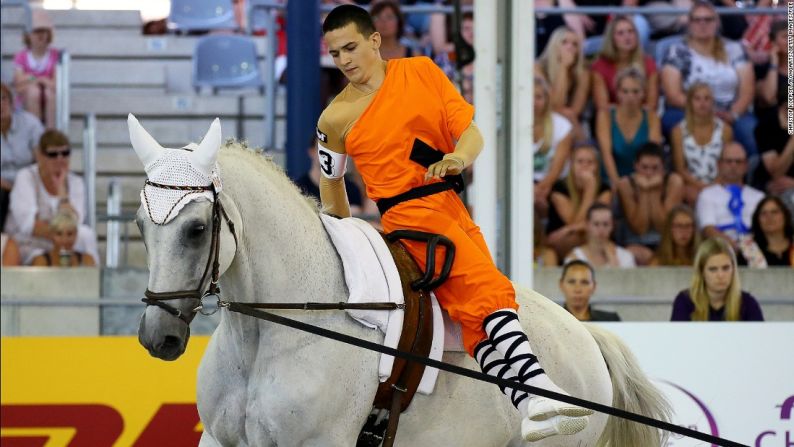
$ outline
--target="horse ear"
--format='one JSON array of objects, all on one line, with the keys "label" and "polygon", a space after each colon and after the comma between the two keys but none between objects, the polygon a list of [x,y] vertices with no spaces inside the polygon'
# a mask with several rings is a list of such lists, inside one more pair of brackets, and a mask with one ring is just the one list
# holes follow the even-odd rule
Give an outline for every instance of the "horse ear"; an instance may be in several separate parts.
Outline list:
[{"label": "horse ear", "polygon": [[139,158],[143,164],[144,168],[148,166],[158,158],[163,149],[151,135],[145,130],[131,112],[128,116],[128,125],[131,143]]},{"label": "horse ear", "polygon": [[221,127],[218,117],[212,123],[208,131],[197,148],[191,153],[191,158],[195,167],[201,172],[209,177],[212,173],[221,143]]}]

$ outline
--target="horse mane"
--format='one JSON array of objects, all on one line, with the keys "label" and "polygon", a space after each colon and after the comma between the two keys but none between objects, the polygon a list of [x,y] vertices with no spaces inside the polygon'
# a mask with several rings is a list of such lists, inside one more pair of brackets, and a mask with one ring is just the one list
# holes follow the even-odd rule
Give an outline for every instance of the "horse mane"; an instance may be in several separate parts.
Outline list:
[{"label": "horse mane", "polygon": [[[321,204],[317,199],[311,196],[304,194],[287,175],[282,167],[273,161],[273,157],[269,155],[261,148],[248,146],[247,141],[240,141],[230,138],[222,145],[218,155],[219,161],[223,158],[225,163],[231,160],[243,163],[269,179],[272,180],[272,186],[277,188],[288,196],[291,194],[297,194],[307,202],[315,213],[321,212]],[[223,175],[223,168],[220,173]]]}]

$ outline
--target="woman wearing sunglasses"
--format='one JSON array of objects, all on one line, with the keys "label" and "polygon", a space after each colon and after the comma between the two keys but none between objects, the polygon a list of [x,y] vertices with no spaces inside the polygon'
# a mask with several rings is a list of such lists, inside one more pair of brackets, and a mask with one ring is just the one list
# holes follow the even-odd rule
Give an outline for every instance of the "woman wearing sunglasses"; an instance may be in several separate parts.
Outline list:
[{"label": "woman wearing sunglasses", "polygon": [[19,243],[20,253],[23,264],[29,264],[35,256],[53,248],[53,236],[50,224],[51,219],[60,212],[70,212],[76,214],[79,224],[75,249],[89,254],[97,260],[96,234],[86,225],[82,224],[86,216],[86,196],[85,185],[81,177],[69,172],[70,146],[67,136],[56,130],[47,130],[41,137],[36,155],[37,164],[30,166],[19,171],[11,196],[8,222],[6,228]]}]

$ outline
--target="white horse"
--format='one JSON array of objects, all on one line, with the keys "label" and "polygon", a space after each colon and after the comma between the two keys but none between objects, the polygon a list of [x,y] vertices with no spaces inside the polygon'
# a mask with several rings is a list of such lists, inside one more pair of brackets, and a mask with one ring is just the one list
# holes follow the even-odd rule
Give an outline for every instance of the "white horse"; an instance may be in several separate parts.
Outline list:
[{"label": "white horse", "polygon": [[[204,428],[200,446],[353,446],[370,410],[378,382],[376,353],[225,310],[210,341],[198,371],[197,406]],[[348,297],[342,264],[321,223],[317,202],[305,198],[274,163],[237,143],[228,143],[221,150],[220,131],[212,128],[199,146],[192,145],[191,160],[213,167],[217,160],[223,184],[219,198],[235,228],[236,241],[224,219],[220,229],[220,266],[222,295],[225,300],[252,302],[339,302]],[[516,286],[522,322],[541,364],[555,382],[574,396],[667,420],[669,408],[657,390],[649,383],[626,346],[613,335],[595,326],[582,324],[556,304],[533,291]],[[400,446],[493,446],[520,445],[520,415],[496,386],[441,372],[433,395],[417,395],[402,417],[395,443]],[[213,205],[209,200],[192,200],[166,225],[154,224],[143,204],[136,218],[146,245],[150,273],[148,287],[153,293],[197,289],[210,253]],[[533,446],[661,446],[664,438],[657,430],[597,413],[590,417],[588,428],[575,435],[549,437]],[[189,336],[189,325],[159,306],[148,306],[140,320],[139,341],[155,357],[173,361],[184,352]],[[355,322],[342,311],[311,312],[289,311],[288,315],[308,323],[375,342],[382,342],[382,335]],[[165,150],[131,117],[130,122],[133,145],[146,167]],[[477,370],[475,361],[463,353],[445,353],[442,361]],[[198,300],[185,298],[169,302],[187,316]]]}]

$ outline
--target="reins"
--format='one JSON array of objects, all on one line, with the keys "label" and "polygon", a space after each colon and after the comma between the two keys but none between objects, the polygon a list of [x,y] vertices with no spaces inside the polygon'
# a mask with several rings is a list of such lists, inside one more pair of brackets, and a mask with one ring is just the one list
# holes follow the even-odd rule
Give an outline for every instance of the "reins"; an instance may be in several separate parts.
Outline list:
[{"label": "reins", "polygon": [[[238,242],[233,223],[223,208],[214,185],[202,186],[179,186],[158,184],[147,180],[147,185],[165,189],[189,191],[212,191],[214,200],[212,214],[212,237],[208,259],[197,289],[166,292],[152,292],[147,288],[143,302],[147,305],[157,306],[189,325],[198,311],[208,316],[218,311],[204,312],[203,298],[213,296],[217,298],[217,306],[235,312],[355,346],[415,362],[455,374],[560,401],[696,439],[724,447],[747,447],[746,445],[613,407],[539,388],[516,381],[490,376],[480,372],[421,356],[298,321],[257,309],[288,310],[341,310],[354,309],[387,310],[403,309],[405,305],[394,303],[320,303],[316,302],[296,303],[250,303],[222,301],[220,297],[219,274],[220,234],[221,216],[225,219],[237,246]],[[175,299],[193,299],[199,302],[187,315],[180,310],[164,302]],[[211,266],[210,286],[202,293],[202,286]]]},{"label": "reins", "polygon": [[419,356],[383,345],[267,312],[255,309],[253,305],[247,303],[219,301],[219,307],[226,307],[230,311],[246,315],[358,347],[404,359],[411,362],[416,362],[434,368],[480,381],[495,384],[499,386],[518,390],[586,408],[596,411],[703,441],[707,443],[724,447],[749,447],[749,446],[663,421],[609,406],[539,388],[516,381],[487,375],[483,373],[425,357]]}]

